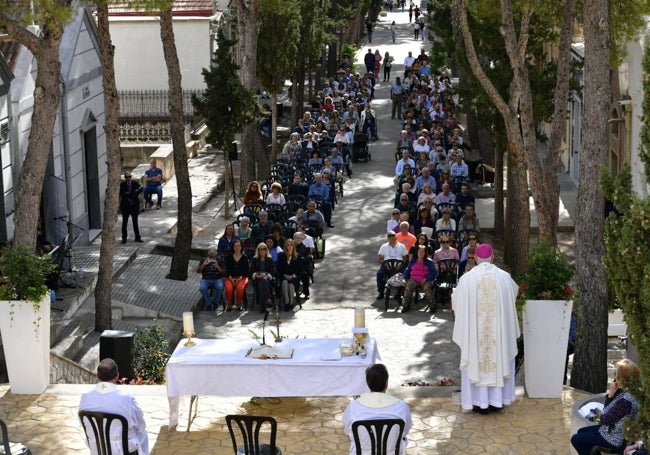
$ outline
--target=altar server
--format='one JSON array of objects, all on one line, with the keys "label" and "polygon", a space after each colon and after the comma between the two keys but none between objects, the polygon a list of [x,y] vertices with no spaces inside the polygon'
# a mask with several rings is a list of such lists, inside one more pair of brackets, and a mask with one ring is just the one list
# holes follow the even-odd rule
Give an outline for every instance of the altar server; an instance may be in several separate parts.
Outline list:
[{"label": "altar server", "polygon": [[[352,430],[352,425],[355,421],[381,419],[402,419],[405,423],[400,449],[400,455],[406,454],[407,435],[412,425],[411,415],[409,406],[402,400],[385,393],[388,385],[388,372],[384,364],[376,364],[366,369],[366,382],[371,392],[362,395],[348,405],[343,416],[344,432],[350,439],[350,455],[357,455]],[[371,443],[368,434],[364,431],[359,431],[362,453],[370,453]],[[386,453],[394,453],[397,440],[396,433],[398,427],[394,427],[390,434]]]},{"label": "altar server", "polygon": [[[129,454],[149,455],[149,443],[143,413],[135,399],[132,395],[122,390],[118,389],[117,384],[119,377],[118,366],[112,358],[106,358],[100,361],[97,371],[98,384],[90,391],[82,394],[79,406],[79,411],[101,412],[121,415],[126,418],[128,422]],[[112,425],[111,430],[111,447],[113,453],[122,453],[121,436],[121,425]],[[91,439],[90,448],[93,455],[97,454],[96,444]],[[89,438],[94,439],[93,431],[89,428],[87,432]]]}]

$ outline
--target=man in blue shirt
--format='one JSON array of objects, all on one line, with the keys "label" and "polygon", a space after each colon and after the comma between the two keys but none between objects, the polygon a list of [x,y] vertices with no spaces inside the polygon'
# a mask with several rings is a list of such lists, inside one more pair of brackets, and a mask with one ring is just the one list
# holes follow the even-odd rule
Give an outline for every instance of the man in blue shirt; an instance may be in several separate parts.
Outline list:
[{"label": "man in blue shirt", "polygon": [[162,201],[162,183],[163,173],[161,169],[156,166],[156,159],[152,158],[150,162],[150,168],[146,170],[144,180],[145,182],[144,195],[146,202],[146,208],[149,209],[153,207],[152,194],[156,192],[157,198],[157,202],[156,209],[160,209]]},{"label": "man in blue shirt", "polygon": [[332,210],[329,194],[328,185],[322,182],[322,175],[319,173],[314,173],[314,183],[309,187],[308,198],[311,201],[316,200],[315,195],[321,202],[321,206],[325,221],[328,227],[332,228],[334,227],[331,222]]},{"label": "man in blue shirt", "polygon": [[414,184],[417,194],[421,193],[424,186],[427,183],[431,184],[433,192],[435,193],[437,189],[437,183],[435,178],[430,175],[430,171],[428,167],[423,167],[420,176],[417,177]]}]

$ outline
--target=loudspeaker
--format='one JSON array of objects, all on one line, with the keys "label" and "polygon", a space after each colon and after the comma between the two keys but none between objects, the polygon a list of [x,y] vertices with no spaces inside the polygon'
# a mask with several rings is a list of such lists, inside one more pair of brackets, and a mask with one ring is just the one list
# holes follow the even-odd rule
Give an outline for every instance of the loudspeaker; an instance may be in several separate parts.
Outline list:
[{"label": "loudspeaker", "polygon": [[238,159],[238,153],[237,144],[236,142],[232,142],[231,146],[231,150],[229,152],[228,157],[229,161],[237,161]]},{"label": "loudspeaker", "polygon": [[105,330],[100,337],[100,351],[99,356],[101,360],[105,358],[112,358],[116,363],[118,367],[120,378],[125,378],[129,379],[133,378],[132,363],[133,337],[133,332],[110,330]]}]

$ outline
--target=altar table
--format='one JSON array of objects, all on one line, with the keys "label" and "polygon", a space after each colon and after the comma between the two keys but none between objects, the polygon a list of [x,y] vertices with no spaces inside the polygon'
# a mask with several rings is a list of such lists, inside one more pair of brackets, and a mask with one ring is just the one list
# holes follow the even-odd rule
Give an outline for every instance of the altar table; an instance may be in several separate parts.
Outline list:
[{"label": "altar table", "polygon": [[186,339],[181,340],[169,360],[166,369],[166,383],[170,409],[169,422],[170,428],[178,425],[179,397],[204,395],[225,396],[291,397],[302,396],[336,396],[359,395],[369,391],[365,381],[365,370],[380,358],[375,340],[370,337],[367,342],[367,358],[357,356],[341,357],[337,360],[324,360],[337,357],[340,344],[344,342],[352,343],[351,338],[311,339],[284,339],[282,345],[294,348],[292,359],[255,359],[245,357],[250,348],[258,347],[259,343],[252,339],[192,339],[197,345],[185,348]]}]

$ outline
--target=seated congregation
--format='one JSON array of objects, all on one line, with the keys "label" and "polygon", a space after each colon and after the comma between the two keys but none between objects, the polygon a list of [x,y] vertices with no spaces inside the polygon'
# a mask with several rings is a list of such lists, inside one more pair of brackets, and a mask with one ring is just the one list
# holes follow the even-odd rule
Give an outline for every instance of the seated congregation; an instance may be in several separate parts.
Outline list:
[{"label": "seated congregation", "polygon": [[377,288],[379,300],[385,300],[386,310],[389,303],[391,290],[397,290],[396,297],[404,312],[410,311],[412,302],[422,293],[430,312],[434,313],[440,305],[449,304],[451,292],[458,278],[476,265],[476,254],[481,230],[471,189],[480,157],[464,139],[461,129],[454,117],[454,102],[448,94],[450,86],[447,82],[443,91],[439,90],[443,78],[417,76],[409,72],[404,80],[392,83],[391,96],[403,128],[395,142],[395,166],[394,170],[395,202],[386,226],[387,242],[382,245],[378,254]]}]

